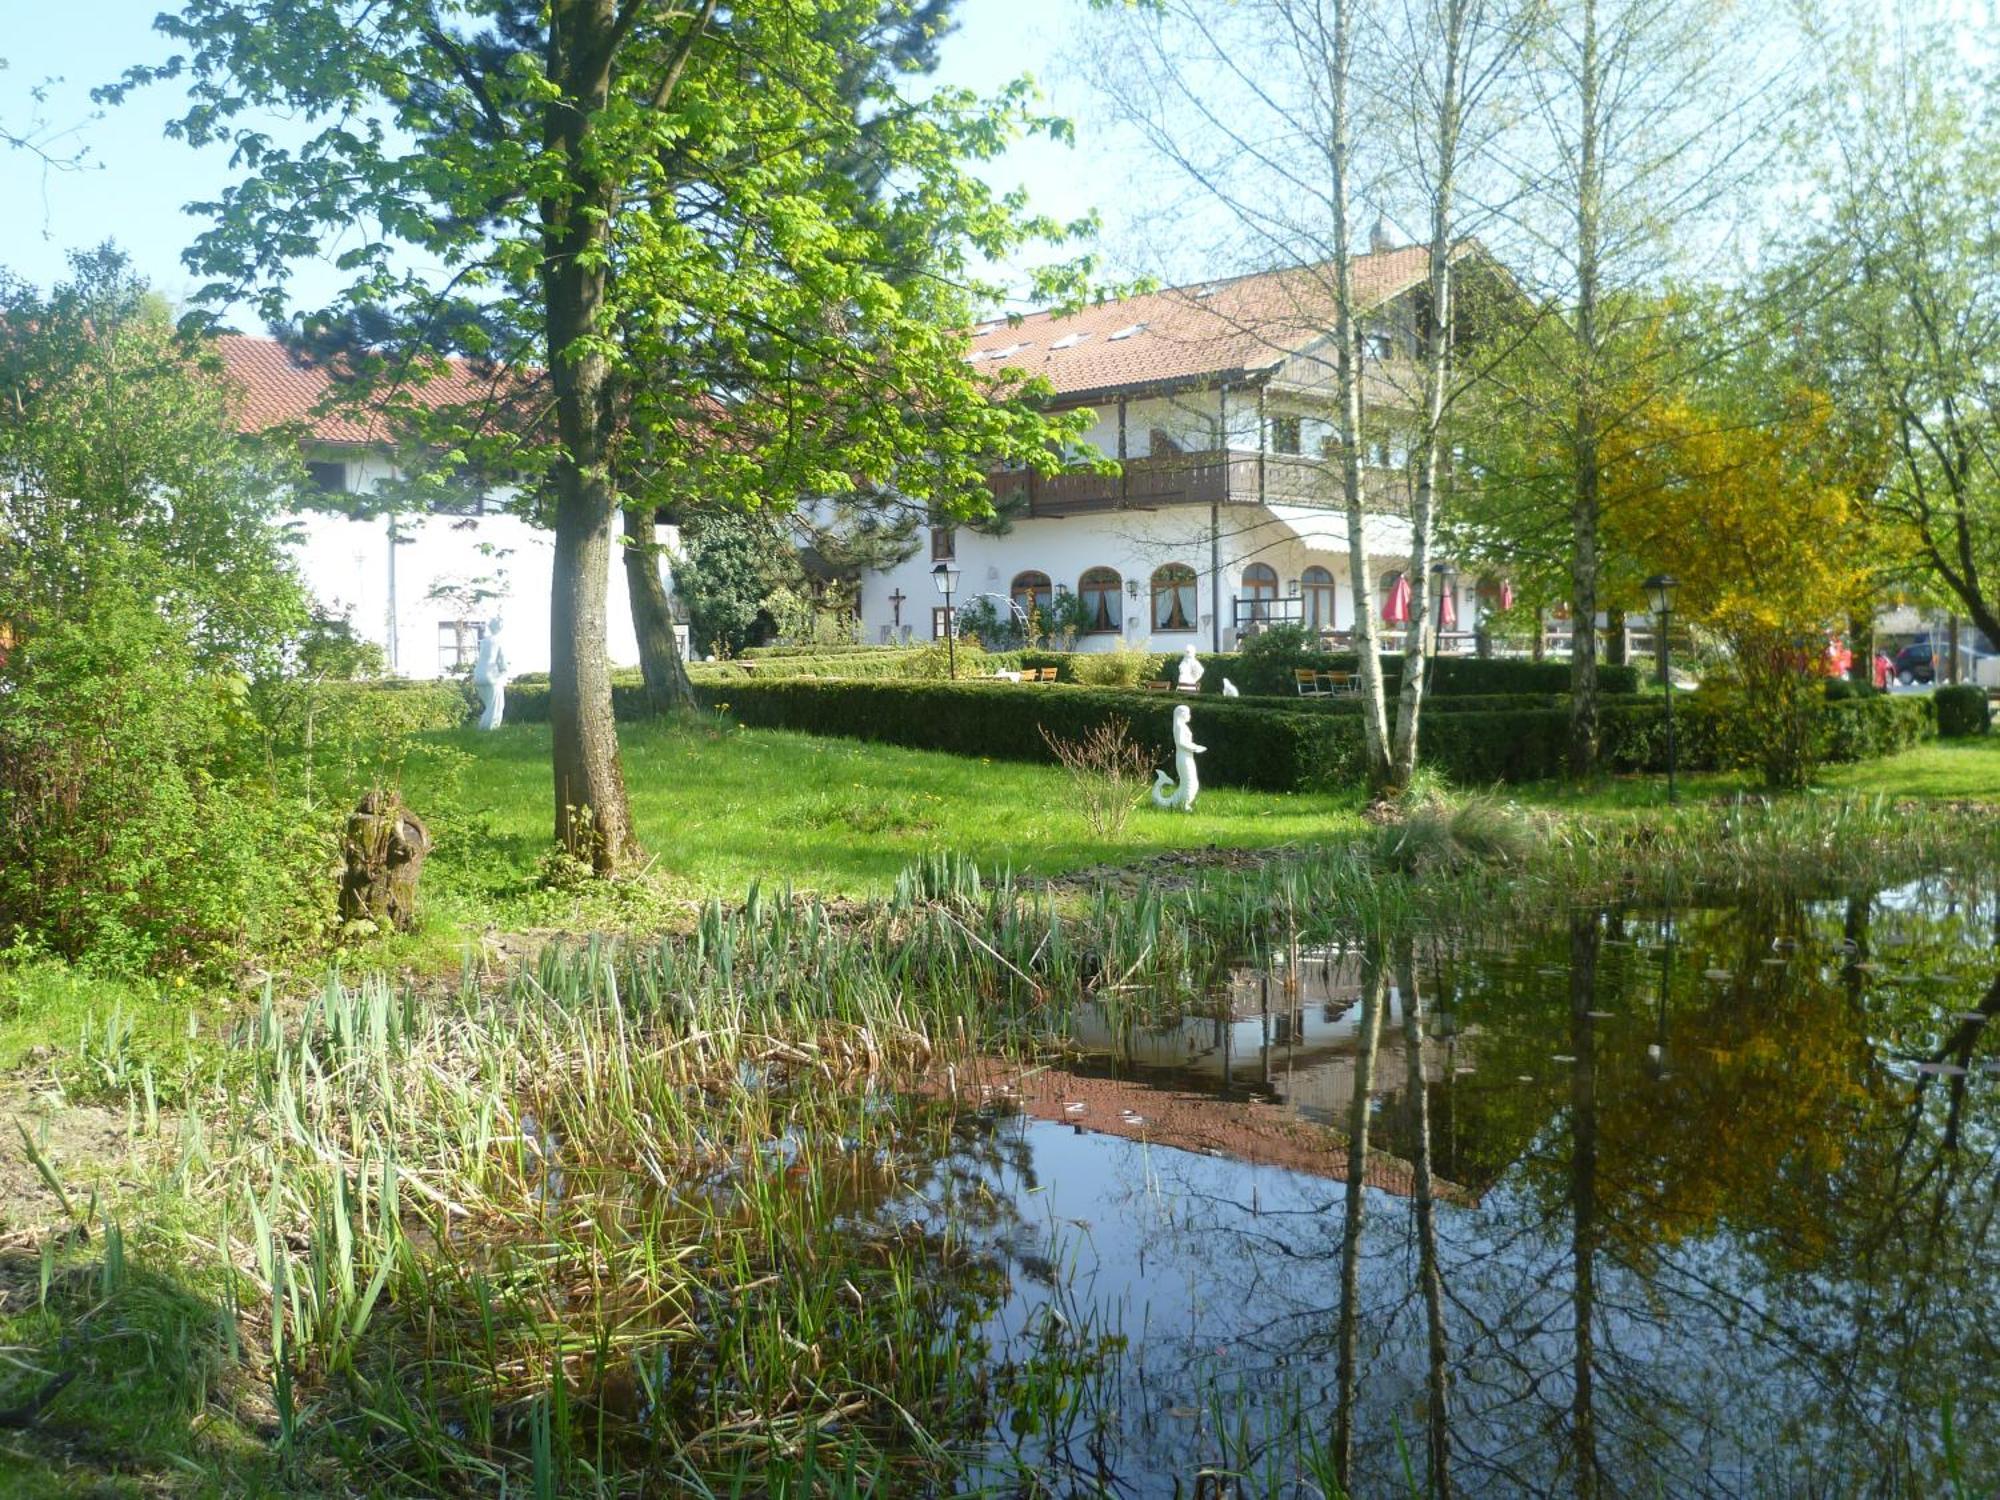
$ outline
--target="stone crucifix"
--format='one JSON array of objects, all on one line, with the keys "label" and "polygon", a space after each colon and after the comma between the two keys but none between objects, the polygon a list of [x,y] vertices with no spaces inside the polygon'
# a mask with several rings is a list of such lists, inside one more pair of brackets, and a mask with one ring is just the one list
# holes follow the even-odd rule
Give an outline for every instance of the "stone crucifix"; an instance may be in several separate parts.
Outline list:
[{"label": "stone crucifix", "polygon": [[892,605],[892,623],[899,628],[902,624],[901,617],[902,607],[907,597],[898,587],[888,598]]}]

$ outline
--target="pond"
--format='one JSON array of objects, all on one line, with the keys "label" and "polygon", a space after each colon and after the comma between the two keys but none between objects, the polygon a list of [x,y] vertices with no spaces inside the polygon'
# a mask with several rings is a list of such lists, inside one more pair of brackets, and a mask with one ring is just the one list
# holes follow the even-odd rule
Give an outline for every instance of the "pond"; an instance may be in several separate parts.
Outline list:
[{"label": "pond", "polygon": [[[1420,941],[1399,952],[1307,952],[1272,970],[1239,970],[1209,1008],[1154,1026],[1086,1007],[1058,1064],[958,1071],[950,1144],[865,1218],[967,1241],[1006,1277],[948,1336],[984,1347],[994,1395],[968,1483],[1067,1495],[1325,1494],[1344,1465],[1354,1494],[1808,1496],[1986,1494],[1999,1471],[2000,1183],[2000,903],[1941,878],[1855,900],[1579,912],[1487,941]],[[1361,1123],[1369,1149],[1352,1183],[1348,1135]]]}]

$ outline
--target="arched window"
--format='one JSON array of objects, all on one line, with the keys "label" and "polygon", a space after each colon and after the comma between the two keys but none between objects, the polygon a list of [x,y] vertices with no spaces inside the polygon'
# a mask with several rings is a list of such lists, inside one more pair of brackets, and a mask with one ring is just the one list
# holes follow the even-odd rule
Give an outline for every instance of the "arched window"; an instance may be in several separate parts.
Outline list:
[{"label": "arched window", "polygon": [[1244,568],[1242,579],[1242,597],[1249,607],[1239,612],[1244,620],[1267,622],[1272,619],[1279,586],[1277,574],[1270,565],[1262,563],[1251,563]]},{"label": "arched window", "polygon": [[1052,586],[1048,575],[1037,571],[1026,571],[1015,576],[1010,589],[1010,597],[1022,613],[1032,617],[1037,610],[1046,612],[1052,598]]},{"label": "arched window", "polygon": [[1089,623],[1084,628],[1091,632],[1117,632],[1122,626],[1121,577],[1117,571],[1102,566],[1085,570],[1079,581],[1078,590]]},{"label": "arched window", "polygon": [[1317,631],[1337,628],[1336,590],[1333,576],[1328,569],[1315,565],[1305,569],[1301,576],[1304,624],[1310,629]]},{"label": "arched window", "polygon": [[1192,568],[1183,564],[1167,564],[1156,570],[1152,577],[1152,614],[1153,630],[1163,632],[1190,632],[1195,629],[1198,616],[1196,593],[1196,575]]}]

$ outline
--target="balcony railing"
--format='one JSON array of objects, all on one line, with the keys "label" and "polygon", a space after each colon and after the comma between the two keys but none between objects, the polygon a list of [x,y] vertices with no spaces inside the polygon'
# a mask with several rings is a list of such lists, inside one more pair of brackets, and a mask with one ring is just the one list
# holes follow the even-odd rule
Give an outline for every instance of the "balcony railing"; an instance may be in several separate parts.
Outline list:
[{"label": "balcony railing", "polygon": [[[1231,449],[1126,459],[1119,474],[1069,473],[1044,476],[1020,469],[990,472],[987,483],[998,501],[1021,497],[1030,517],[1057,517],[1119,509],[1151,509],[1179,505],[1278,503],[1328,507],[1341,502],[1339,471],[1334,464],[1304,456]],[[1406,484],[1401,471],[1370,468],[1366,473],[1371,510],[1403,510]]]}]

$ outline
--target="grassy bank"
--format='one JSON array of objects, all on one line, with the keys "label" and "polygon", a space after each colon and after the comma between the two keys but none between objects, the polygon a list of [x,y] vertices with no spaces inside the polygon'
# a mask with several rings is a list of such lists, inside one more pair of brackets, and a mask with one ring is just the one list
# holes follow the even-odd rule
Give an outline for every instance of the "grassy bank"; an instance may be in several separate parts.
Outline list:
[{"label": "grassy bank", "polygon": [[[1775,807],[1696,808],[1640,826],[1567,820],[1535,831],[1488,809],[1431,815],[1258,868],[1128,893],[1100,885],[1070,896],[993,884],[965,862],[935,857],[895,877],[879,903],[711,903],[685,934],[621,947],[595,941],[549,950],[501,983],[417,986],[370,978],[328,982],[303,1008],[271,1002],[228,1028],[200,1015],[179,1046],[152,1054],[111,1036],[45,1060],[37,1087],[96,1119],[107,1141],[83,1158],[38,1147],[0,1268],[1,1411],[47,1399],[46,1422],[7,1441],[0,1494],[879,1493],[951,1484],[991,1426],[1063,1401],[1089,1367],[1087,1330],[1051,1349],[1047,1367],[994,1374],[956,1336],[993,1301],[995,1266],[959,1240],[882,1211],[917,1187],[939,1131],[958,1128],[928,1100],[973,1054],[1026,1053],[1065,1035],[1073,1007],[1091,997],[1136,1018],[1193,1003],[1233,957],[1399,933],[1493,934],[1582,893],[1640,899],[1670,883],[1760,889],[1876,885],[1959,862],[1994,860],[1993,820],[1962,812],[1915,820],[1879,806],[1803,798]],[[30,1139],[48,1144],[61,1121],[25,1107]]]},{"label": "grassy bank", "polygon": [[[739,896],[753,881],[848,897],[880,896],[910,861],[927,852],[949,849],[984,867],[1047,875],[1184,848],[1268,846],[1353,832],[1358,826],[1358,799],[1204,789],[1193,814],[1171,814],[1142,806],[1118,839],[1096,838],[1085,823],[1066,775],[1056,767],[998,762],[692,719],[642,722],[620,728],[634,817],[650,856],[646,879],[660,897],[684,900]],[[425,874],[434,928],[570,925],[581,915],[560,897],[551,900],[539,885],[553,819],[547,726],[522,725],[483,735],[471,730],[427,737],[433,746],[457,753],[420,760],[407,787],[410,802],[430,818],[439,843]]]}]

